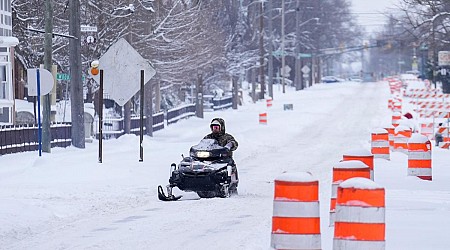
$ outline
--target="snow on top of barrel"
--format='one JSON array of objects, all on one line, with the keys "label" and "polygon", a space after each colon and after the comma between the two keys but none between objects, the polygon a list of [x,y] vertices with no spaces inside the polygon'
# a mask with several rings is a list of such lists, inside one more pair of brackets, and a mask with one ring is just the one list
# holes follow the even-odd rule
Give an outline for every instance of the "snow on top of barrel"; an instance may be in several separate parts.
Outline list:
[{"label": "snow on top of barrel", "polygon": [[362,162],[358,160],[347,160],[349,161],[344,161],[338,162],[335,166],[334,164],[334,168],[345,169],[362,168],[369,168],[369,166],[368,166]]},{"label": "snow on top of barrel", "polygon": [[298,172],[294,173],[284,173],[276,178],[275,180],[281,181],[294,182],[310,182],[317,181],[317,179],[313,177],[311,173],[307,172]]},{"label": "snow on top of barrel", "polygon": [[400,125],[395,128],[395,132],[404,131],[410,130],[412,129],[408,127],[403,125]]},{"label": "snow on top of barrel", "polygon": [[414,133],[408,141],[408,143],[426,143],[428,141],[428,137],[421,134],[415,133]]},{"label": "snow on top of barrel", "polygon": [[344,181],[338,185],[343,188],[348,188],[367,189],[378,189],[383,188],[382,186],[367,178],[359,177],[355,177]]},{"label": "snow on top of barrel", "polygon": [[371,133],[376,134],[385,134],[389,132],[385,129],[383,128],[374,128],[376,129],[372,129]]}]

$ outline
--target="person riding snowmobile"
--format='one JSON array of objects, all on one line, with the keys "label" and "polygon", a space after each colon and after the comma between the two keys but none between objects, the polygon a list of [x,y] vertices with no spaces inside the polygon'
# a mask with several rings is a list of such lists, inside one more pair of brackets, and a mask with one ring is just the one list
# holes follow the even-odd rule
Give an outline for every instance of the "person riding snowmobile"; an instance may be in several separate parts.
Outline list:
[{"label": "person riding snowmobile", "polygon": [[226,134],[225,125],[225,121],[221,118],[213,118],[210,124],[210,127],[212,132],[204,137],[204,139],[213,139],[217,140],[217,141],[220,146],[228,148],[230,150],[230,154],[232,157],[232,151],[235,151],[238,147],[238,143],[233,136],[227,133]]}]

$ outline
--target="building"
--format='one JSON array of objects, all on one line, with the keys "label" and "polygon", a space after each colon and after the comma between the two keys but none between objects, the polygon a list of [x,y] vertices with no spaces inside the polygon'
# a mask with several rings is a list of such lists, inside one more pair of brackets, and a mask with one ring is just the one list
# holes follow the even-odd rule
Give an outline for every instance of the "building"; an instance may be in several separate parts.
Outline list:
[{"label": "building", "polygon": [[11,0],[0,0],[0,124],[13,124],[14,120],[14,82],[13,84],[14,47],[19,43],[18,39],[12,36],[12,19]]}]

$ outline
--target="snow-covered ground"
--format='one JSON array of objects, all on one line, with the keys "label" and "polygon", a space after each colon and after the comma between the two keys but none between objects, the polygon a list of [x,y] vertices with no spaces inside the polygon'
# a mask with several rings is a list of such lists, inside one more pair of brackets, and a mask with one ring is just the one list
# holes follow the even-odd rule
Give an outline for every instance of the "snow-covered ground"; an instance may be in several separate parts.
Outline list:
[{"label": "snow-covered ground", "polygon": [[[276,86],[272,108],[267,108],[265,102],[250,103],[248,95],[240,109],[205,113],[205,119],[191,118],[165,128],[144,139],[144,162],[139,162],[139,137],[130,135],[103,142],[103,163],[98,163],[98,141],[86,145],[86,149],[68,148],[54,148],[51,153],[38,157],[38,152],[31,152],[0,156],[0,249],[270,249],[270,244],[274,181],[280,174],[310,171],[319,181],[322,249],[332,249],[334,228],[329,226],[332,167],[341,160],[344,153],[353,149],[370,149],[370,135],[373,128],[384,127],[391,123],[391,112],[387,107],[390,95],[387,82],[374,83],[350,83],[322,84],[297,92],[288,87],[284,95]],[[450,249],[450,238],[448,234],[450,227],[450,151],[433,147],[433,182],[407,176],[407,155],[399,152],[391,152],[391,161],[375,159],[375,182],[386,188],[386,249]],[[168,183],[170,163],[181,161],[181,154],[188,154],[189,147],[197,143],[209,130],[209,122],[214,117],[225,118],[227,131],[239,141],[239,147],[234,155],[239,171],[239,195],[226,199],[199,199],[195,193],[184,193],[182,200],[175,202],[160,202],[157,197],[157,186]],[[268,125],[260,125],[257,119],[262,112],[268,112]],[[293,104],[294,110],[284,111],[283,104]]]}]

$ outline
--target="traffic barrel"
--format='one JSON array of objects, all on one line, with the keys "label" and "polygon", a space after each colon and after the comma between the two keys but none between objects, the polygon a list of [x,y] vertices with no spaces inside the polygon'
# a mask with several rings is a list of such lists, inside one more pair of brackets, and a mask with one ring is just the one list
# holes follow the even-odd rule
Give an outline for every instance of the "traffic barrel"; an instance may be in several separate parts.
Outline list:
[{"label": "traffic barrel", "polygon": [[408,176],[416,176],[424,180],[432,181],[432,152],[431,143],[426,136],[419,134],[413,134],[408,141]]},{"label": "traffic barrel", "polygon": [[370,179],[374,181],[374,157],[372,153],[365,149],[352,149],[354,150],[350,150],[343,154],[343,161],[354,160],[358,160],[369,166],[370,170]]},{"label": "traffic barrel", "polygon": [[395,128],[394,133],[394,146],[393,151],[401,152],[406,154],[408,151],[408,141],[412,134],[412,132],[410,128],[402,125],[400,125]]},{"label": "traffic barrel", "polygon": [[390,160],[389,138],[389,134],[387,130],[380,128],[376,129],[371,132],[371,152],[374,156],[374,158],[380,158],[388,160]]},{"label": "traffic barrel", "polygon": [[382,249],[385,249],[385,189],[367,178],[355,177],[342,182],[338,187],[337,195],[336,214],[336,218],[334,230],[333,249],[338,250]]},{"label": "traffic barrel", "polygon": [[338,185],[344,181],[351,178],[356,177],[370,178],[370,170],[369,166],[358,160],[349,160],[347,161],[342,161],[337,163],[333,168],[333,177],[331,198],[330,205],[330,226],[334,226],[335,216],[335,211]]},{"label": "traffic barrel", "polygon": [[386,127],[383,128],[388,131],[388,135],[389,145],[390,149],[393,149],[394,147],[394,143],[395,127],[392,125],[390,125]]},{"label": "traffic barrel", "polygon": [[399,112],[394,112],[392,115],[392,124],[395,128],[396,127],[399,125],[399,121],[401,120],[401,113]]},{"label": "traffic barrel", "polygon": [[266,125],[267,125],[267,113],[260,113],[259,116],[259,124]]},{"label": "traffic barrel", "polygon": [[402,103],[398,101],[397,101],[393,103],[393,112],[401,112],[402,110]]},{"label": "traffic barrel", "polygon": [[266,106],[268,107],[272,107],[272,100],[273,99],[269,98],[267,99],[266,100]]},{"label": "traffic barrel", "polygon": [[318,180],[313,177],[310,173],[301,172],[293,174],[284,174],[275,179],[275,186],[273,206],[272,228],[271,239],[271,247],[277,249],[321,249],[320,216],[318,186]]}]

